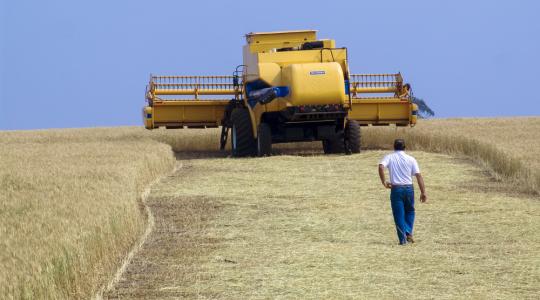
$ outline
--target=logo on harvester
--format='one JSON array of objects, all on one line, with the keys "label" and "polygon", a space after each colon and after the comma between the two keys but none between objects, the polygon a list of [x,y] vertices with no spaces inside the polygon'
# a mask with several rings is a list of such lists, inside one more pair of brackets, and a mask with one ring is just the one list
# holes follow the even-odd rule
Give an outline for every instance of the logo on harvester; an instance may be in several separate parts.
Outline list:
[{"label": "logo on harvester", "polygon": [[319,70],[315,71],[312,71],[311,70],[310,75],[324,75],[325,73],[325,71],[323,70]]}]

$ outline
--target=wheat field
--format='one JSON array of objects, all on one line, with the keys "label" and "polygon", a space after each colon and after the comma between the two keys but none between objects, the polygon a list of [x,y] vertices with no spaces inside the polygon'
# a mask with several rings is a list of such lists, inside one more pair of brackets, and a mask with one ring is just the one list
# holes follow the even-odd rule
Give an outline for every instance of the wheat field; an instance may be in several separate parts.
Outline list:
[{"label": "wheat field", "polygon": [[[397,297],[380,284],[394,275],[390,266],[354,275],[355,267],[379,259],[377,255],[356,256],[347,251],[373,251],[387,254],[389,262],[398,263],[393,244],[370,244],[371,248],[360,248],[362,240],[372,241],[370,236],[353,236],[358,229],[373,230],[375,238],[391,242],[391,227],[377,231],[379,222],[389,225],[388,211],[367,223],[352,222],[354,217],[365,219],[384,208],[379,206],[363,206],[351,196],[339,203],[329,201],[328,191],[318,189],[327,185],[336,186],[353,179],[341,172],[377,163],[380,152],[370,151],[354,156],[320,156],[320,145],[306,144],[281,147],[275,157],[258,159],[231,159],[217,151],[219,131],[215,130],[157,130],[152,132],[133,127],[109,128],[0,132],[0,208],[0,262],[0,294],[5,298],[89,298],[106,284],[145,229],[146,219],[140,198],[141,191],[153,180],[171,172],[175,165],[194,167],[195,177],[176,178],[152,191],[149,202],[173,195],[190,201],[174,204],[181,217],[176,226],[194,226],[192,233],[204,233],[203,237],[188,235],[180,243],[178,254],[186,260],[185,270],[195,270],[194,277],[189,277],[187,272],[173,273],[192,285],[178,288],[174,295],[205,296],[212,298],[246,296],[256,285],[261,288],[257,297],[317,295],[330,297],[338,290],[351,291],[351,287],[333,281],[348,275],[343,283],[360,282],[373,287],[364,290],[365,297]],[[425,284],[420,289],[425,298],[444,296],[451,298],[461,295],[456,291],[465,284],[465,296],[487,298],[526,297],[538,292],[540,242],[537,235],[540,225],[538,210],[539,176],[540,117],[526,118],[422,120],[416,128],[366,128],[363,132],[363,147],[367,149],[387,149],[395,136],[405,137],[411,150],[423,160],[433,180],[427,186],[438,198],[447,199],[441,207],[424,207],[425,224],[434,223],[441,209],[445,218],[455,222],[454,231],[473,243],[452,247],[453,234],[446,234],[443,228],[417,228],[425,233],[425,240],[411,251],[421,271],[418,276],[434,278],[453,276],[460,279],[444,290]],[[273,177],[245,188],[225,184],[235,169],[247,177],[257,174],[256,165],[268,171]],[[286,247],[276,249],[277,254],[259,262],[264,248],[246,248],[242,241],[261,239],[261,247],[279,242],[285,231],[293,234]],[[345,195],[369,193],[366,202],[385,197],[368,174],[358,179],[367,183],[367,190],[358,190],[358,186],[347,188]],[[284,251],[297,251],[294,241],[313,251],[292,262],[293,268],[271,268],[289,262]],[[291,182],[279,180],[284,167],[292,170],[295,185],[314,186],[307,191],[291,192],[286,189]],[[106,296],[137,295],[134,290],[121,290],[124,280]],[[257,285],[257,275],[275,279],[273,284]],[[309,175],[325,172],[332,175],[331,182]],[[310,257],[326,261],[325,266],[309,266]],[[446,195],[467,194],[454,204]],[[299,269],[314,268],[308,277],[294,272]],[[327,226],[323,223],[345,215],[344,221]],[[264,186],[285,191],[276,198]],[[275,200],[268,202],[253,196],[262,193]],[[231,279],[233,284],[218,284],[220,276]],[[196,187],[204,181],[212,182],[207,190]],[[448,175],[456,179],[448,185],[442,185]],[[351,206],[368,214],[355,216]],[[507,280],[498,288],[494,287],[499,277]],[[184,243],[195,246],[196,252],[180,246]],[[315,278],[312,285],[302,282],[302,278]],[[288,217],[280,225],[278,211]],[[238,264],[239,256],[248,259],[249,263]],[[494,219],[505,225],[493,229]],[[239,211],[237,206],[244,201],[247,209]],[[507,215],[508,203],[512,203],[513,214]],[[318,280],[334,283],[336,290]],[[320,166],[314,169],[304,167],[306,163]],[[335,257],[324,256],[337,250],[339,255]],[[494,276],[483,276],[493,267]],[[437,172],[439,168],[448,169],[449,174]],[[142,253],[157,251],[143,247]],[[169,196],[161,194],[169,186]],[[306,243],[306,233],[311,240],[314,244]],[[250,231],[245,224],[256,224]],[[274,236],[259,236],[266,231]],[[353,296],[345,293],[338,296],[346,298]],[[286,204],[285,199],[298,199]],[[475,250],[481,259],[475,260]],[[287,204],[283,210],[275,208]]]},{"label": "wheat field", "polygon": [[[145,220],[137,200],[144,187],[156,177],[172,170],[174,163],[173,155],[169,146],[129,135],[143,130],[130,129],[95,129],[53,130],[22,132],[0,132],[0,190],[0,259],[2,266],[0,273],[0,298],[56,299],[79,298],[88,298],[104,280],[112,274],[145,227]],[[107,132],[111,132],[114,136],[107,136]]]}]

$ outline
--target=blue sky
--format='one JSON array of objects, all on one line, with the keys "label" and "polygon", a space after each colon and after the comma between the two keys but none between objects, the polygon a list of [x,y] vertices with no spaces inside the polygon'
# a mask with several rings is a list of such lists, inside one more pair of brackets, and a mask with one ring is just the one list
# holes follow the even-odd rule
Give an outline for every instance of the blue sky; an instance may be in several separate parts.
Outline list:
[{"label": "blue sky", "polygon": [[348,47],[352,73],[380,73],[401,71],[407,81],[411,83],[416,95],[425,99],[440,117],[455,117],[540,115],[540,97],[537,90],[540,86],[540,1],[465,1],[461,0],[451,1],[290,1],[174,1],[170,0],[132,1],[0,0],[0,129],[22,129],[129,125],[141,125],[141,108],[144,104],[144,90],[149,74],[228,75],[242,62],[241,47],[244,43],[243,35],[248,32],[296,29],[318,29],[320,38],[336,38],[337,45]]}]

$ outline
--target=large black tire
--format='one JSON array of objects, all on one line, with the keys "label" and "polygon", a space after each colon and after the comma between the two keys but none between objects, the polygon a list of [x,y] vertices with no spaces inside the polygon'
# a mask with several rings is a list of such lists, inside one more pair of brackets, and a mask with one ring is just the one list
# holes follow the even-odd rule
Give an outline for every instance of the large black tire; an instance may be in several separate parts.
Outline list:
[{"label": "large black tire", "polygon": [[353,120],[349,120],[346,125],[345,132],[345,145],[346,149],[345,149],[347,153],[360,153],[361,149],[361,133],[360,126],[357,121]]},{"label": "large black tire", "polygon": [[253,135],[251,119],[248,110],[244,108],[236,108],[231,112],[232,134],[231,132],[232,155],[235,157],[240,157],[253,156],[256,152],[256,141]]},{"label": "large black tire", "polygon": [[261,123],[259,126],[258,130],[257,145],[257,154],[259,157],[266,156],[270,156],[272,151],[272,135],[270,126],[266,123]]},{"label": "large black tire", "polygon": [[327,139],[322,141],[323,149],[324,153],[327,154],[334,154],[345,153],[345,145],[344,136],[343,132],[338,132],[335,137],[331,139]]}]

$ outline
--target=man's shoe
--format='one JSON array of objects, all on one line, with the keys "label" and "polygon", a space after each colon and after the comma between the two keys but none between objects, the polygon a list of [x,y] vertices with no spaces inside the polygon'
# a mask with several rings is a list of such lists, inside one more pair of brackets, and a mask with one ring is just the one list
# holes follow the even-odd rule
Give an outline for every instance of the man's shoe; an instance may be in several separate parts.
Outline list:
[{"label": "man's shoe", "polygon": [[406,237],[407,242],[410,243],[414,243],[414,239],[412,235],[411,234],[407,234]]}]

